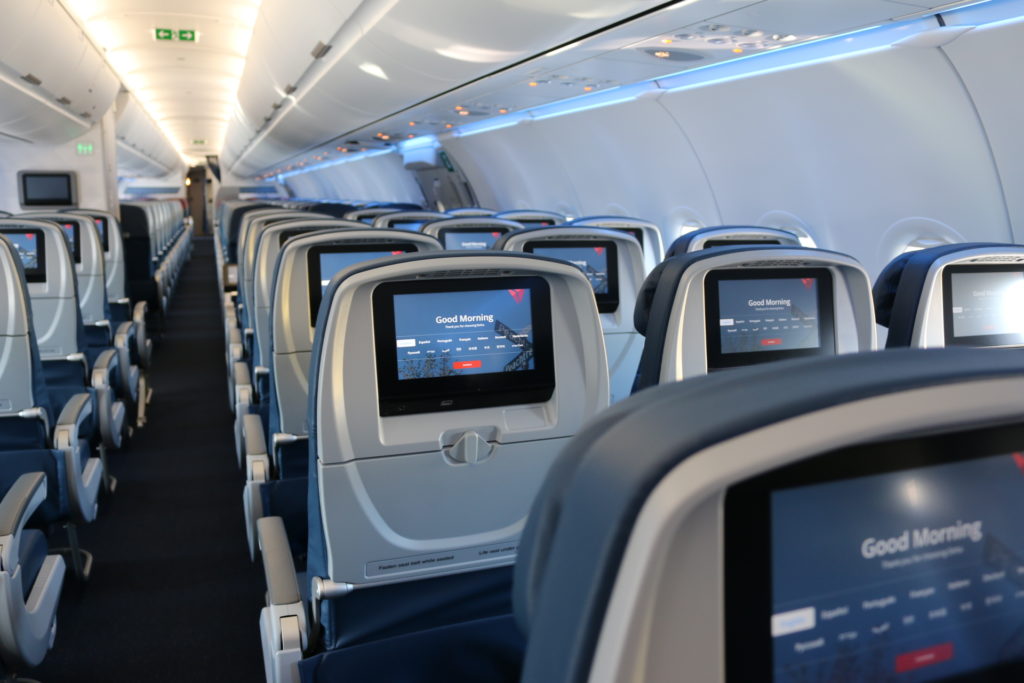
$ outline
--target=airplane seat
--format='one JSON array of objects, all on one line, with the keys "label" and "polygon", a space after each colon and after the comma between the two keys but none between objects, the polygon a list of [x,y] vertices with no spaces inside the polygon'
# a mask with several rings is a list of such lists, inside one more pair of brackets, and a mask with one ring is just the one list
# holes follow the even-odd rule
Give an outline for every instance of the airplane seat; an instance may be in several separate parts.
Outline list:
[{"label": "airplane seat", "polygon": [[[508,615],[508,574],[528,506],[560,448],[608,404],[608,377],[600,320],[592,288],[580,269],[561,260],[507,253],[424,254],[357,265],[332,278],[319,311],[309,374],[309,454],[307,582],[310,586],[310,619],[302,602],[282,520],[267,516],[257,523],[269,598],[260,618],[268,680],[297,680],[296,664],[306,645],[340,655],[350,646],[407,632],[439,628],[460,620]],[[315,645],[305,625],[311,619],[319,626]]]},{"label": "airplane seat", "polygon": [[722,225],[702,228],[683,234],[671,244],[665,254],[665,258],[715,247],[755,246],[782,245],[800,247],[801,243],[798,236],[785,230],[758,226],[732,225]]},{"label": "airplane seat", "polygon": [[[297,558],[306,554],[306,484],[309,470],[308,425],[308,373],[317,315],[324,290],[331,279],[340,269],[370,259],[407,253],[440,251],[437,239],[419,233],[373,228],[349,222],[316,231],[317,226],[331,225],[334,221],[300,221],[315,231],[287,238],[288,232],[305,229],[290,223],[268,229],[269,234],[276,230],[280,251],[274,261],[268,291],[266,343],[261,348],[267,351],[267,410],[258,421],[240,410],[235,424],[239,462],[247,475],[243,497],[250,552],[255,553],[255,521],[268,513],[283,517]],[[280,244],[282,234],[287,240]]]},{"label": "airplane seat", "polygon": [[536,210],[511,210],[496,213],[493,217],[496,218],[510,220],[517,222],[525,228],[531,228],[552,227],[565,224],[567,219],[564,215],[550,211]]},{"label": "airplane seat", "polygon": [[958,243],[907,252],[897,257],[882,270],[873,288],[877,324],[889,329],[885,348],[911,347],[926,348],[953,346],[999,347],[1024,345],[1024,326],[1015,313],[1024,305],[1021,292],[1024,287],[1024,247],[1012,244],[988,243]]},{"label": "airplane seat", "polygon": [[379,215],[373,219],[372,226],[376,228],[397,228],[414,232],[419,231],[426,222],[445,219],[450,217],[446,214],[430,211],[398,211]]},{"label": "airplane seat", "polygon": [[496,250],[519,251],[565,260],[583,269],[594,289],[600,314],[608,360],[612,403],[629,396],[636,374],[643,346],[643,338],[633,327],[634,306],[644,275],[643,253],[639,243],[632,235],[618,231],[574,226],[528,228],[507,234],[494,245]]},{"label": "airplane seat", "polygon": [[[66,523],[72,548],[69,553],[79,577],[87,577],[92,558],[78,547],[74,524],[92,521],[97,513],[97,498],[103,472],[101,460],[91,456],[88,440],[96,404],[91,394],[82,390],[65,402],[56,402],[47,384],[37,338],[37,330],[28,285],[44,268],[44,236],[33,232],[31,241],[22,234],[14,240],[0,234],[0,282],[4,296],[0,298],[0,490],[8,492],[0,503],[0,585],[0,616],[18,604],[9,595],[12,584],[20,590],[22,583],[10,558],[19,556],[18,545],[26,522],[31,518],[34,524]],[[0,660],[4,660],[4,648],[10,647],[12,632],[0,628]],[[6,496],[20,486],[26,499],[12,507]],[[25,550],[37,558],[39,539],[27,538]],[[48,575],[58,567],[47,558],[42,565]],[[63,236],[50,233],[55,248],[63,244]],[[32,473],[39,473],[28,481],[23,478]],[[56,578],[56,592],[60,591],[60,578]],[[38,617],[22,616],[26,623]],[[63,560],[58,571],[63,577]]]},{"label": "airplane seat", "polygon": [[662,234],[660,228],[652,222],[636,218],[617,216],[587,216],[574,219],[569,224],[576,226],[583,226],[617,230],[631,234],[640,243],[644,253],[645,273],[649,273],[664,257],[664,250]]},{"label": "airplane seat", "polygon": [[476,250],[491,250],[499,239],[511,232],[524,229],[522,225],[513,221],[484,216],[480,217],[457,217],[427,222],[420,228],[421,232],[439,239],[447,251]]},{"label": "airplane seat", "polygon": [[[1019,680],[1024,655],[1014,641],[1022,608],[1005,604],[1019,590],[1014,576],[1021,552],[1020,450],[1024,434],[1017,398],[1024,389],[1024,359],[1019,351],[992,355],[969,348],[852,354],[844,357],[795,360],[658,387],[616,405],[564,450],[530,512],[516,567],[514,605],[528,642],[522,674],[523,683],[639,681],[693,681],[827,679],[842,670],[849,681],[883,680],[918,669],[916,680],[968,680]],[[1015,677],[984,677],[1008,659]],[[640,437],[645,445],[641,453],[626,447]],[[404,653],[392,648],[389,657],[400,660]]]},{"label": "airplane seat", "polygon": [[480,207],[461,207],[452,209],[446,211],[447,216],[458,218],[489,217],[493,217],[497,212],[496,210]]},{"label": "airplane seat", "polygon": [[633,391],[734,367],[802,356],[840,354],[875,349],[876,338],[869,279],[863,267],[852,257],[835,252],[803,247],[773,246],[755,247],[743,246],[707,249],[665,259],[646,277],[636,302],[633,325],[646,338]]},{"label": "airplane seat", "polygon": [[358,208],[344,214],[343,218],[347,220],[359,221],[371,226],[378,217],[387,214],[419,210],[419,207],[414,209],[386,206],[368,206]]},{"label": "airplane seat", "polygon": [[280,209],[279,205],[273,203],[257,202],[246,202],[234,209],[227,217],[226,236],[226,261],[229,265],[237,263],[237,252],[239,233],[241,229],[243,219],[247,213],[258,210],[267,209]]}]

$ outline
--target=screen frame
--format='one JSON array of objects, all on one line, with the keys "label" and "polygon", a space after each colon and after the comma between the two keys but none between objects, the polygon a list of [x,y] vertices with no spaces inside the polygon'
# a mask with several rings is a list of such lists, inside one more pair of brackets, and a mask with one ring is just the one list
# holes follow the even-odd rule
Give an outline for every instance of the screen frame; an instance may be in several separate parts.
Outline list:
[{"label": "screen frame", "polygon": [[37,242],[37,268],[30,269],[23,267],[27,283],[41,283],[46,282],[46,255],[45,235],[44,231],[38,228],[30,228],[18,229],[5,227],[0,229],[0,234],[9,235],[22,235],[33,234]]},{"label": "screen frame", "polygon": [[702,249],[721,247],[740,246],[781,246],[781,241],[777,238],[771,238],[762,240],[758,239],[731,239],[714,238],[703,241]]},{"label": "screen frame", "polygon": [[[1021,451],[1024,447],[1024,423],[1016,422],[963,431],[937,430],[913,437],[866,442],[830,451],[748,479],[729,487],[723,496],[724,642],[726,681],[773,680],[774,659],[770,620],[773,609],[773,575],[770,537],[772,532],[771,494],[776,491],[978,459]],[[1024,672],[1024,660],[941,679],[945,682],[978,680],[979,673],[985,673],[987,681],[1020,681]]]},{"label": "screen frame", "polygon": [[306,255],[308,295],[310,315],[310,326],[315,327],[321,302],[323,297],[320,256],[324,254],[339,253],[359,253],[389,251],[401,251],[407,254],[418,252],[418,246],[412,242],[396,241],[394,242],[366,242],[317,244],[310,247]]},{"label": "screen frame", "polygon": [[493,251],[493,245],[484,250],[470,250],[450,249],[446,243],[446,236],[451,233],[470,233],[493,232],[500,232],[501,234],[495,241],[495,243],[503,237],[514,230],[508,226],[501,225],[497,226],[456,226],[439,228],[437,237],[446,251]]},{"label": "screen frame", "polygon": [[[706,365],[708,372],[786,359],[814,356],[835,355],[834,274],[827,267],[809,267],[805,268],[717,269],[706,274],[704,282],[706,358]],[[776,279],[798,279],[807,277],[817,277],[817,296],[819,327],[819,344],[818,348],[773,350],[723,354],[721,350],[719,303],[719,283],[723,281]]]},{"label": "screen frame", "polygon": [[[374,290],[372,296],[374,353],[379,415],[385,417],[520,404],[542,403],[550,399],[555,390],[555,378],[551,306],[551,288],[546,278],[537,275],[439,280],[405,280],[380,283]],[[395,342],[394,297],[398,295],[480,291],[529,288],[533,329],[534,369],[504,373],[485,373],[447,377],[398,380],[397,375],[398,363]]]},{"label": "screen frame", "polygon": [[[618,310],[620,302],[619,291],[618,245],[614,240],[557,239],[559,240],[539,239],[524,243],[523,250],[527,253],[536,253],[535,249],[545,249],[603,247],[607,250],[607,262],[608,292],[601,294],[594,293],[599,313],[613,313]],[[542,254],[548,257],[563,260],[549,254]]]},{"label": "screen frame", "polygon": [[943,330],[945,346],[990,347],[1018,347],[1024,345],[1024,334],[1012,334],[1014,333],[968,336],[955,336],[954,331],[954,323],[952,315],[953,297],[953,287],[952,276],[956,274],[973,273],[1024,273],[1024,264],[1008,264],[966,265],[949,265],[944,267],[942,272],[943,312]]},{"label": "screen frame", "polygon": [[[73,208],[77,206],[77,179],[75,171],[18,171],[18,179],[19,199],[22,207],[41,208]],[[29,195],[28,186],[29,181],[37,178],[59,178],[67,180],[68,192],[66,199],[56,198],[34,198]]]}]

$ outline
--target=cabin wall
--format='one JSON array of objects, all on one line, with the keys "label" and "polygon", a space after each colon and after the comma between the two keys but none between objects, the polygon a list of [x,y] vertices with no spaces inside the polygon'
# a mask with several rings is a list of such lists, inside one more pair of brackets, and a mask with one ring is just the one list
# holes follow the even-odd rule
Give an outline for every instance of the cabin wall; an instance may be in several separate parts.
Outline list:
[{"label": "cabin wall", "polygon": [[285,183],[293,197],[304,198],[316,198],[320,197],[344,199],[423,203],[424,197],[413,173],[404,168],[402,156],[396,152],[389,152],[334,165],[324,166],[310,172],[288,176]]}]

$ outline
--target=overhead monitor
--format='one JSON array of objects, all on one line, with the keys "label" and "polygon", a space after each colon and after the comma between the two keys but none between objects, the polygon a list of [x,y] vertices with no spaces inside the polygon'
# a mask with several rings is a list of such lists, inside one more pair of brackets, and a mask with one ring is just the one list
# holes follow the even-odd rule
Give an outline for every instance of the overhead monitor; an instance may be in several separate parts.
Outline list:
[{"label": "overhead monitor", "polygon": [[709,371],[788,358],[835,353],[835,325],[833,309],[833,282],[831,272],[825,268],[798,268],[794,269],[749,269],[712,271],[705,277],[705,321],[707,349],[707,366]]},{"label": "overhead monitor", "polygon": [[536,240],[525,245],[524,251],[569,262],[579,267],[587,277],[594,291],[599,313],[612,313],[618,309],[619,301],[618,260],[617,247],[614,241],[608,240]]},{"label": "overhead monitor", "polygon": [[542,402],[550,398],[555,387],[553,360],[550,289],[543,277],[530,276],[390,282],[379,285],[372,296],[379,415],[388,416]]},{"label": "overhead monitor", "polygon": [[331,244],[312,246],[307,253],[307,262],[311,326],[315,326],[320,304],[327,287],[335,274],[347,267],[370,260],[398,256],[419,250],[416,245],[408,242],[377,242],[373,243]]},{"label": "overhead monitor", "polygon": [[22,171],[18,173],[20,201],[22,206],[39,208],[43,207],[58,208],[73,207],[77,205],[76,188],[76,180],[74,172],[38,172]]},{"label": "overhead monitor", "polygon": [[494,245],[502,236],[511,230],[505,226],[497,226],[493,227],[462,227],[440,228],[439,236],[446,250],[487,250],[492,249]]},{"label": "overhead monitor", "polygon": [[703,248],[739,246],[762,246],[779,245],[780,243],[778,239],[710,239],[704,242]]},{"label": "overhead monitor", "polygon": [[725,498],[726,680],[789,683],[812,681],[901,681],[1024,681],[1024,442],[1024,427],[1017,425],[856,446],[822,455],[731,487]]},{"label": "overhead monitor", "polygon": [[948,266],[943,273],[944,328],[946,346],[1011,346],[1024,345],[1024,266],[1007,264],[982,266]]},{"label": "overhead monitor", "polygon": [[81,263],[81,239],[79,222],[75,221],[63,222],[59,223],[73,259],[74,263]]},{"label": "overhead monitor", "polygon": [[43,231],[35,229],[2,228],[0,231],[12,244],[21,261],[28,282],[45,282],[46,278],[45,265],[45,241]]}]

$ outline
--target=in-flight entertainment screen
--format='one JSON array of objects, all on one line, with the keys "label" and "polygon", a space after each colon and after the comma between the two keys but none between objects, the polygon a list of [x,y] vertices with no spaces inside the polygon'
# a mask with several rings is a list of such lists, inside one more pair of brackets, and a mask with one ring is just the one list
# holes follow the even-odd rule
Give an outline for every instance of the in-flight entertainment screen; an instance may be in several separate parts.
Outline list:
[{"label": "in-flight entertainment screen", "polygon": [[327,287],[334,275],[343,269],[369,260],[394,257],[418,250],[413,243],[393,243],[324,245],[311,247],[307,255],[307,266],[309,278],[310,325],[315,326],[320,304]]},{"label": "in-flight entertainment screen", "polygon": [[80,229],[78,222],[69,222],[60,224],[69,248],[75,263],[81,263]]},{"label": "in-flight entertainment screen", "polygon": [[378,390],[381,416],[543,401],[549,399],[554,386],[551,339],[550,296],[548,284],[542,277],[503,277],[454,280],[441,282],[419,281],[384,283],[374,291],[374,335],[376,342]]},{"label": "in-flight entertainment screen", "polygon": [[1024,265],[992,265],[988,266],[952,266],[945,269],[943,274],[945,339],[946,346],[1012,346],[1024,344]]},{"label": "in-flight entertainment screen", "polygon": [[424,224],[424,221],[397,221],[392,223],[390,227],[397,229],[413,232],[418,232]]},{"label": "in-flight entertainment screen", "polygon": [[494,228],[444,228],[440,230],[440,236],[446,250],[489,250],[508,230],[504,228],[492,227]]},{"label": "in-flight entertainment screen", "polygon": [[[736,619],[730,641],[746,659],[767,654],[759,680],[789,683],[812,681],[875,681],[1020,680],[1024,653],[1024,460],[1020,427],[953,434],[845,449],[842,463],[831,453],[729,490],[725,524],[735,523],[727,533],[727,589],[740,592],[727,600],[727,618]],[[762,611],[754,624],[741,615],[744,608],[729,600],[746,599],[750,614]],[[742,573],[749,572],[746,588]]]},{"label": "in-flight entertainment screen", "polygon": [[41,230],[25,229],[15,229],[5,228],[0,231],[13,245],[23,265],[27,282],[45,282],[45,247],[44,234]]},{"label": "in-flight entertainment screen", "polygon": [[831,273],[823,268],[802,269],[749,269],[710,272],[705,281],[706,327],[709,370],[808,355],[831,354],[835,352]]},{"label": "in-flight entertainment screen", "polygon": [[618,260],[616,243],[609,240],[539,240],[525,244],[524,251],[569,262],[581,268],[588,279],[594,291],[600,313],[610,313],[617,310],[619,303]]},{"label": "in-flight entertainment screen", "polygon": [[515,221],[527,229],[534,228],[550,227],[556,224],[553,219],[539,219],[535,220],[517,220]]},{"label": "in-flight entertainment screen", "polygon": [[102,217],[96,217],[93,219],[100,238],[101,244],[104,252],[109,251],[109,245],[107,229],[107,220]]},{"label": "in-flight entertainment screen", "polygon": [[711,239],[705,241],[703,248],[738,246],[765,246],[780,245],[779,240],[775,239],[758,240],[756,239],[733,240],[725,239]]}]

